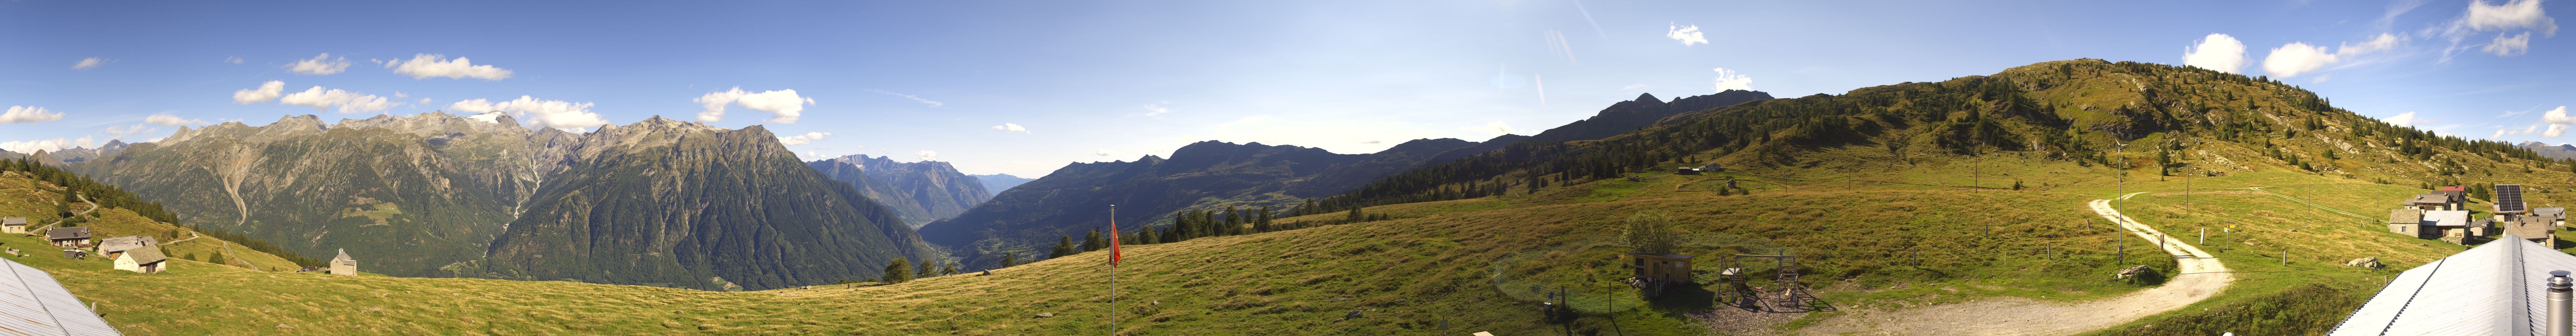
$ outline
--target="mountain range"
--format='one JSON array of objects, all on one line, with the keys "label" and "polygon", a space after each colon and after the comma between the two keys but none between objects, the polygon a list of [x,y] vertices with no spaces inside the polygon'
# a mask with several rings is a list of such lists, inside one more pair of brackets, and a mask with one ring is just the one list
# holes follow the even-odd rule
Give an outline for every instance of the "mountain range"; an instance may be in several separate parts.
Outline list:
[{"label": "mountain range", "polygon": [[934,222],[919,228],[924,240],[960,253],[970,266],[991,266],[1004,255],[1040,250],[1066,236],[1081,236],[1091,229],[1105,228],[1111,219],[1109,205],[1119,206],[1115,219],[1126,224],[1121,231],[1153,225],[1171,225],[1176,212],[1192,209],[1294,207],[1305,200],[1340,194],[1390,175],[1532,141],[1569,141],[1596,140],[1631,131],[1682,114],[1771,98],[1766,92],[1730,90],[1718,94],[1689,97],[1666,102],[1649,95],[1612,105],[1590,118],[1529,136],[1507,134],[1481,142],[1447,138],[1411,140],[1372,154],[1339,154],[1316,148],[1255,143],[1199,142],[1176,149],[1169,159],[1149,155],[1134,161],[1074,163],[1026,184],[996,194],[991,201],[952,218]]},{"label": "mountain range", "polygon": [[1008,174],[996,173],[998,174],[970,175],[985,184],[985,188],[988,192],[996,194],[1018,186],[1034,180],[1034,179],[1015,176]]},{"label": "mountain range", "polygon": [[463,117],[433,111],[408,117],[385,116],[327,124],[312,116],[290,116],[258,128],[235,122],[180,130],[162,141],[131,145],[114,154],[61,164],[168,206],[182,221],[245,233],[312,256],[342,249],[370,260],[371,272],[402,276],[460,276],[644,284],[697,288],[774,288],[873,277],[893,258],[921,259],[932,255],[894,211],[862,196],[857,190],[806,167],[760,126],[731,130],[659,118],[577,134],[554,129],[530,130],[505,114],[491,113]]},{"label": "mountain range", "polygon": [[897,162],[887,157],[872,157],[865,155],[851,155],[837,158],[807,162],[808,166],[838,181],[847,183],[861,192],[864,196],[894,209],[912,227],[918,227],[933,220],[953,217],[990,199],[992,195],[986,188],[987,184],[979,179],[959,172],[950,163],[933,161],[909,162]]},{"label": "mountain range", "polygon": [[2518,147],[2528,149],[2541,156],[2554,159],[2568,160],[2569,159],[2576,159],[2576,145],[2565,144],[2557,145],[2549,145],[2534,141],[2536,142],[2526,142],[2518,145]]}]

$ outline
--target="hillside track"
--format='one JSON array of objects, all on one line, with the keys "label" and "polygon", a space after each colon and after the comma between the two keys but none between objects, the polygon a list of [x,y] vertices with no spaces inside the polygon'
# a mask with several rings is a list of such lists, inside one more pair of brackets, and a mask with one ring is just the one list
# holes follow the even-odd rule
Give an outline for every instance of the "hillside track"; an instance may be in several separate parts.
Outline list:
[{"label": "hillside track", "polygon": [[[2181,273],[2160,286],[2105,300],[2077,302],[2046,302],[2025,298],[2011,297],[1888,311],[1867,311],[1831,318],[1798,332],[1808,335],[2068,335],[2104,329],[2156,314],[2181,308],[2213,296],[2235,280],[2228,269],[2213,255],[2175,239],[2160,239],[2164,234],[2119,212],[2111,199],[2097,199],[2086,204],[2097,214],[2149,243],[2167,241],[2161,248],[2177,259]],[[2118,196],[2121,200],[2146,192]]]}]

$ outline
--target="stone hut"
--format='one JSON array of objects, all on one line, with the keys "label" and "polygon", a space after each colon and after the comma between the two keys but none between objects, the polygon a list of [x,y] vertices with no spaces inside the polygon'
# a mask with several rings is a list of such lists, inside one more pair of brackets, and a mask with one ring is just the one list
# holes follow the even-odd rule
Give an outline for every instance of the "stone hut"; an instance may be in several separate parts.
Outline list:
[{"label": "stone hut", "polygon": [[47,231],[48,240],[54,245],[59,247],[74,248],[90,247],[92,235],[89,227],[69,227],[65,228],[52,228]]},{"label": "stone hut", "polygon": [[152,236],[135,235],[102,239],[99,245],[99,253],[110,258],[116,258],[123,252],[135,249],[160,245]]},{"label": "stone hut", "polygon": [[144,273],[158,273],[166,271],[166,265],[167,257],[158,246],[146,246],[142,247],[126,250],[114,257],[115,269]]},{"label": "stone hut", "polygon": [[2554,220],[2548,217],[2532,216],[2520,216],[2506,222],[2502,233],[2549,245],[2554,238],[2553,234],[2556,224]]},{"label": "stone hut", "polygon": [[0,233],[23,234],[27,233],[29,223],[26,217],[7,217],[5,218],[0,218]]},{"label": "stone hut", "polygon": [[2564,207],[2541,207],[2533,208],[2529,216],[2550,218],[2554,226],[2564,226],[2566,212]]},{"label": "stone hut", "polygon": [[353,275],[357,274],[357,261],[350,257],[345,251],[345,249],[340,249],[338,255],[330,261],[329,270],[329,274],[340,275]]},{"label": "stone hut", "polygon": [[2386,223],[2390,232],[2410,236],[2421,239],[2428,239],[2439,238],[2441,234],[2439,230],[2426,224],[2423,219],[2425,210],[2408,208],[2410,209],[2394,209]]}]

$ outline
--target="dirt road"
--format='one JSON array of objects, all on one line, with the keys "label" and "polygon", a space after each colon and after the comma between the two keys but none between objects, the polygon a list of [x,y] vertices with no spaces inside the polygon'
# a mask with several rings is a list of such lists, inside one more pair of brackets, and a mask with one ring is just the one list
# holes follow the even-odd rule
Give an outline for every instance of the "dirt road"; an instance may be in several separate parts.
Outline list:
[{"label": "dirt road", "polygon": [[[1808,335],[2067,335],[2103,329],[2147,316],[2183,307],[2215,295],[2235,279],[2213,255],[2185,243],[2178,237],[2162,248],[2179,259],[2180,274],[2163,285],[2104,300],[2080,302],[2046,302],[2023,298],[2003,298],[1889,311],[1860,311],[1826,320],[1798,332]],[[2110,198],[2088,202],[2088,206],[2099,215],[2149,242],[2157,241],[2162,233],[2135,221],[2116,210]],[[2122,194],[2120,200],[2144,193]]]}]

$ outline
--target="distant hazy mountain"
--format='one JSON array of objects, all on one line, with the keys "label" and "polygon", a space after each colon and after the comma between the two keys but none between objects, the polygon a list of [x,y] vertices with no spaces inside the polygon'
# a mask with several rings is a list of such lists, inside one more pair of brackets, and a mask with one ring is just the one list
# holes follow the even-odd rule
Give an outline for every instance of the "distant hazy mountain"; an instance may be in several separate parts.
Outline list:
[{"label": "distant hazy mountain", "polygon": [[1136,161],[1073,163],[1041,178],[997,194],[993,200],[953,218],[932,223],[920,229],[925,241],[949,247],[977,265],[988,265],[1003,251],[1028,251],[1052,244],[1062,235],[1079,235],[1095,227],[1106,227],[1110,204],[1119,205],[1118,220],[1137,227],[1171,217],[1174,212],[1195,207],[1248,206],[1291,206],[1306,198],[1335,194],[1411,166],[1432,155],[1477,143],[1455,139],[1420,139],[1373,154],[1336,154],[1319,148],[1254,143],[1240,144],[1212,141],[1199,142],[1177,149],[1169,159],[1148,155]]},{"label": "distant hazy mountain", "polygon": [[992,195],[978,178],[962,174],[947,162],[927,161],[904,163],[885,157],[872,157],[864,155],[852,155],[838,158],[808,162],[806,164],[837,181],[848,183],[868,197],[895,209],[914,228],[933,220],[953,217],[978,204],[990,199]]},{"label": "distant hazy mountain", "polygon": [[918,258],[930,253],[890,210],[804,166],[758,126],[733,131],[656,117],[630,126],[607,126],[588,134],[526,129],[506,115],[490,114],[470,118],[435,112],[406,117],[383,116],[328,125],[311,115],[284,118],[256,128],[236,122],[180,130],[159,143],[135,144],[109,156],[70,163],[65,166],[163,204],[184,221],[247,233],[308,255],[325,255],[342,248],[368,261],[369,271],[402,276],[479,276],[716,288],[708,279],[716,276],[749,288],[773,288],[875,276],[891,257]]},{"label": "distant hazy mountain", "polygon": [[994,194],[998,194],[1002,192],[1034,180],[1034,179],[1018,177],[1008,174],[990,174],[986,175],[968,175],[981,181],[985,186],[987,191]]},{"label": "distant hazy mountain", "polygon": [[2565,144],[2553,146],[2538,142],[2526,142],[2519,145],[2519,147],[2529,149],[2544,157],[2556,159],[2576,159],[2576,145],[2569,145]]}]

